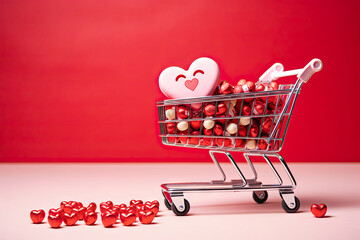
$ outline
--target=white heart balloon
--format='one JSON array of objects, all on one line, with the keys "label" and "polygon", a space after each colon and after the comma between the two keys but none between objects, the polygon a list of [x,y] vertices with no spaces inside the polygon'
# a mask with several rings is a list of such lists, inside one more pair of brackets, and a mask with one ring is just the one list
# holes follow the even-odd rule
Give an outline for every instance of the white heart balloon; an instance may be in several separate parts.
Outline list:
[{"label": "white heart balloon", "polygon": [[220,77],[220,71],[218,66],[216,62],[209,58],[203,57],[196,60],[192,63],[187,71],[181,68],[177,67],[169,67],[162,71],[159,77],[159,85],[161,90],[167,97],[172,98],[182,98],[197,97],[208,96],[212,94],[219,83]]}]

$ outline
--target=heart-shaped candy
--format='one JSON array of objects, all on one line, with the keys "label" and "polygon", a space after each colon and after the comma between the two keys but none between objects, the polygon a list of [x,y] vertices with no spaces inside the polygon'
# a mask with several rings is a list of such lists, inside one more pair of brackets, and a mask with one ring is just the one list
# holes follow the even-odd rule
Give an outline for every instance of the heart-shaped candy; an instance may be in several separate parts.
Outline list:
[{"label": "heart-shaped candy", "polygon": [[62,217],[64,213],[64,210],[61,208],[56,208],[58,209],[52,208],[51,208],[48,213],[50,214],[48,215],[53,215],[60,214]]},{"label": "heart-shaped candy", "polygon": [[63,216],[63,220],[65,224],[65,225],[70,226],[71,226],[75,225],[78,220],[78,214],[75,212],[71,212],[73,213],[65,213]]},{"label": "heart-shaped candy", "polygon": [[143,224],[150,224],[153,220],[154,219],[156,214],[154,212],[150,211],[142,211],[144,210],[140,211],[139,212],[138,214],[140,222]]},{"label": "heart-shaped candy", "polygon": [[203,57],[196,60],[192,63],[187,71],[181,68],[177,67],[169,67],[162,71],[159,77],[159,86],[161,90],[167,97],[172,98],[178,98],[199,97],[211,95],[214,91],[218,84],[220,79],[220,71],[218,66],[216,62],[209,58]]},{"label": "heart-shaped candy", "polygon": [[66,204],[62,206],[62,210],[63,209],[65,213],[71,213],[72,209],[73,211],[73,206],[70,204]]},{"label": "heart-shaped candy", "polygon": [[102,215],[102,222],[104,226],[105,227],[109,227],[113,226],[116,222],[117,218],[115,214],[115,213],[110,212],[106,212],[106,213]]},{"label": "heart-shaped candy", "polygon": [[127,213],[121,213],[120,215],[120,219],[123,224],[123,225],[128,226],[133,224],[136,220],[136,214],[133,212],[129,212]]},{"label": "heart-shaped candy", "polygon": [[97,220],[97,213],[95,212],[86,212],[85,214],[84,221],[86,225],[90,225],[94,224]]},{"label": "heart-shaped candy", "polygon": [[87,210],[87,208],[85,207],[80,207],[78,210],[78,216],[79,220],[83,220],[85,216],[85,214]]},{"label": "heart-shaped candy", "polygon": [[52,228],[56,228],[60,227],[60,226],[62,222],[62,216],[59,214],[55,214],[57,215],[49,215],[48,218],[48,222],[49,224]]},{"label": "heart-shaped candy", "polygon": [[44,210],[40,209],[41,210],[32,210],[30,213],[30,217],[34,224],[35,223],[41,223],[45,217],[45,213]]},{"label": "heart-shaped candy", "polygon": [[324,216],[326,214],[327,210],[327,206],[324,204],[316,205],[318,204],[313,204],[311,207],[311,211],[315,217],[320,218]]},{"label": "heart-shaped candy", "polygon": [[92,202],[88,205],[87,210],[90,210],[94,212],[94,210],[95,212],[97,207],[96,203]]},{"label": "heart-shaped candy", "polygon": [[144,210],[147,211],[152,211],[155,215],[156,216],[159,211],[159,206],[156,204],[152,204],[151,202],[147,202],[149,203],[144,205]]},{"label": "heart-shaped candy", "polygon": [[129,206],[136,205],[134,206],[141,204],[142,206],[143,202],[142,200],[131,200],[129,205],[131,205]]}]

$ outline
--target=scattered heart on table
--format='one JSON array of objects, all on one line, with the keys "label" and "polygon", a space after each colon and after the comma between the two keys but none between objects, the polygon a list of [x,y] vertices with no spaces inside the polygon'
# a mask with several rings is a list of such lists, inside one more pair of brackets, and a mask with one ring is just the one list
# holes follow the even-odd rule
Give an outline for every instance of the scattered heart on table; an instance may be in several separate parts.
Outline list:
[{"label": "scattered heart on table", "polygon": [[318,204],[313,204],[311,207],[311,211],[315,217],[320,218],[324,216],[326,214],[327,210],[327,206],[324,204],[316,205]]}]

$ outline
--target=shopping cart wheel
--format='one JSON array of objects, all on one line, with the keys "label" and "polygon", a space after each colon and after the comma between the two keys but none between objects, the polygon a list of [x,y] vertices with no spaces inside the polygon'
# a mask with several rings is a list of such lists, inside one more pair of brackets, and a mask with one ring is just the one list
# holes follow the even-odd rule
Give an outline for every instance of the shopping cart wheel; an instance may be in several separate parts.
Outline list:
[{"label": "shopping cart wheel", "polygon": [[179,211],[174,204],[174,202],[171,206],[171,208],[175,215],[179,216],[183,216],[187,214],[188,213],[190,209],[190,205],[188,201],[185,199],[184,198],[185,209],[183,211]]},{"label": "shopping cart wheel", "polygon": [[164,199],[164,203],[167,209],[169,210],[173,209],[171,207],[171,205],[167,199],[165,197]]},{"label": "shopping cart wheel", "polygon": [[294,199],[295,197],[295,207],[293,208],[289,208],[285,202],[286,201],[282,200],[282,208],[288,213],[293,213],[297,212],[300,207],[300,202],[299,200],[295,195]]},{"label": "shopping cart wheel", "polygon": [[262,203],[266,202],[267,198],[268,200],[268,195],[267,191],[257,191],[255,192],[254,190],[253,195],[253,197],[254,201],[258,203],[258,204],[262,204]]}]

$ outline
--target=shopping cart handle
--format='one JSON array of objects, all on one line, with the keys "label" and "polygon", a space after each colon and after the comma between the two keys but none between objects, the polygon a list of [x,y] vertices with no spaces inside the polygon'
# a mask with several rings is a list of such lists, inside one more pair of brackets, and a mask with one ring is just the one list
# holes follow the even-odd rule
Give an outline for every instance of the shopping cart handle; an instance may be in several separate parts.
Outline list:
[{"label": "shopping cart handle", "polygon": [[262,83],[268,83],[282,77],[286,77],[296,75],[302,81],[306,83],[313,74],[321,70],[323,65],[320,59],[312,59],[304,68],[300,69],[296,69],[294,70],[284,71],[284,66],[280,63],[276,63],[269,68],[258,80]]},{"label": "shopping cart handle", "polygon": [[282,64],[280,63],[275,63],[259,78],[259,82],[265,83],[269,83],[270,82],[278,79],[279,77],[278,78],[277,74],[283,72],[284,68]]},{"label": "shopping cart handle", "polygon": [[321,60],[319,59],[313,59],[307,64],[297,76],[298,78],[299,79],[305,83],[309,80],[309,79],[314,73],[319,71],[322,69],[323,65]]}]

